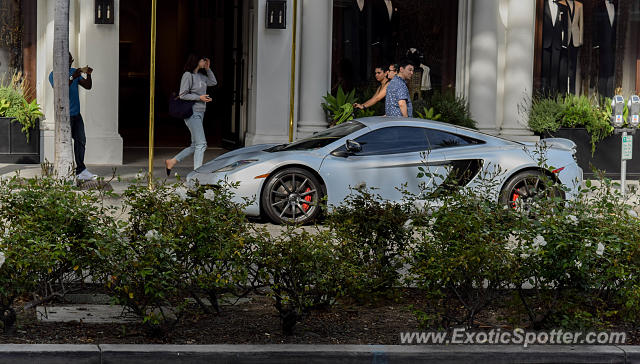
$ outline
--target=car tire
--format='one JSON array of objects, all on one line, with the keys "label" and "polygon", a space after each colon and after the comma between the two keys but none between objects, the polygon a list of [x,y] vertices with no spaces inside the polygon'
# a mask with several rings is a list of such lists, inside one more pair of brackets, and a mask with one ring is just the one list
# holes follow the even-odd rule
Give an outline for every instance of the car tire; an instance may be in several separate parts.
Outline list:
[{"label": "car tire", "polygon": [[557,186],[549,185],[549,177],[545,175],[542,171],[536,170],[527,170],[516,174],[506,182],[501,191],[499,199],[500,203],[512,208],[523,208],[528,210],[536,199],[540,199],[545,194],[550,197],[560,197],[564,198],[564,194]]},{"label": "car tire", "polygon": [[319,217],[322,209],[323,193],[323,187],[316,177],[307,170],[299,168],[288,168],[278,171],[270,176],[266,182],[261,194],[261,201],[262,209],[272,222],[279,224],[284,224],[288,223],[297,224],[305,224],[313,221]]}]

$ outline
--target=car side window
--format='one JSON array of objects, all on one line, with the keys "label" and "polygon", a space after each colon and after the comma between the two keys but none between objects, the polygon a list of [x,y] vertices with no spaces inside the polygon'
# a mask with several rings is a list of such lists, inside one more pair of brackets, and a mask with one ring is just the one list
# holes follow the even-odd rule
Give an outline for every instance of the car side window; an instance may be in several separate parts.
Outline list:
[{"label": "car side window", "polygon": [[428,141],[431,149],[435,149],[453,147],[467,145],[472,144],[472,142],[460,136],[446,132],[438,130],[432,129],[425,129]]},{"label": "car side window", "polygon": [[375,130],[359,137],[355,140],[362,146],[362,151],[356,154],[361,156],[370,155],[378,155],[404,153],[415,152],[420,152],[428,150],[428,144],[423,129],[418,127],[408,127],[398,126],[396,127],[388,127]]}]

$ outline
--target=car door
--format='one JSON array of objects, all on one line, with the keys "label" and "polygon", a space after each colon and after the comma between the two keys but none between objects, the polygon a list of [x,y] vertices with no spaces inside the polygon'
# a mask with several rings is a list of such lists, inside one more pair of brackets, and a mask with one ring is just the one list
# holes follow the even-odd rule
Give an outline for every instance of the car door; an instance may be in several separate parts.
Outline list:
[{"label": "car door", "polygon": [[439,186],[434,192],[438,194],[452,190],[454,188],[468,185],[473,180],[483,167],[482,141],[459,135],[443,130],[425,128],[427,138],[429,145],[431,151],[444,151],[447,156],[446,179],[439,182]]},{"label": "car door", "polygon": [[361,146],[361,151],[356,153],[344,153],[347,149],[343,145],[325,157],[319,171],[327,186],[328,204],[333,205],[339,205],[353,188],[360,187],[375,188],[377,193],[384,199],[395,201],[401,201],[403,197],[402,190],[418,195],[422,193],[422,187],[432,188],[442,179],[432,176],[424,176],[418,179],[419,167],[423,166],[429,174],[443,173],[446,160],[443,150],[436,150],[430,151],[424,128],[407,126],[391,126],[373,130],[355,139]]}]

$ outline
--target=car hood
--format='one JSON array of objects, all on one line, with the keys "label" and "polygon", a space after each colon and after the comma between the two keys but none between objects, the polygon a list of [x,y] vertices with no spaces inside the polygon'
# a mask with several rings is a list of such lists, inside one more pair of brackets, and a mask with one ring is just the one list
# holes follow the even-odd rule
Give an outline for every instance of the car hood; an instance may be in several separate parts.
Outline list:
[{"label": "car hood", "polygon": [[209,173],[224,167],[240,160],[256,160],[255,163],[259,163],[274,160],[299,160],[300,157],[306,154],[313,154],[317,157],[317,150],[290,150],[271,152],[265,151],[272,147],[280,144],[272,143],[274,144],[262,144],[238,149],[224,154],[204,164],[195,171],[198,173]]},{"label": "car hood", "polygon": [[279,144],[260,144],[234,150],[221,155],[210,161],[204,164],[196,170],[196,172],[203,173],[208,173],[226,166],[239,160],[254,159],[261,161],[269,159],[268,156],[273,153],[264,152],[264,150]]}]

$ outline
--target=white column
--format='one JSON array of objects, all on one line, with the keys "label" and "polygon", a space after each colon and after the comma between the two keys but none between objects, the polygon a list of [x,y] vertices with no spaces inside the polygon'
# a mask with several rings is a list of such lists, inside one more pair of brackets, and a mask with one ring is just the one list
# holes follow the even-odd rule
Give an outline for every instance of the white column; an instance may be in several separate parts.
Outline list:
[{"label": "white column", "polygon": [[471,24],[472,4],[470,0],[458,0],[458,23],[456,69],[456,95],[469,100],[470,64],[470,57],[471,49],[470,44],[471,34]]},{"label": "white column", "polygon": [[326,129],[328,125],[324,111],[321,106],[323,98],[330,89],[331,83],[332,23],[332,13],[333,7],[332,0],[302,0],[302,20],[300,58],[300,117],[297,135],[298,139],[309,136],[315,132]]},{"label": "white column", "polygon": [[41,157],[42,161],[47,160],[53,164],[55,149],[55,127],[53,99],[53,90],[49,82],[48,77],[53,67],[53,46],[54,0],[38,0],[37,5],[37,56],[36,65],[37,69],[36,86],[36,100],[41,106],[45,120],[40,124],[41,132]]},{"label": "white column", "polygon": [[519,105],[524,107],[524,102],[531,99],[533,83],[534,51],[535,21],[535,1],[509,0],[508,9],[506,60],[504,83],[503,116],[501,135],[510,139],[523,140],[531,140],[532,134],[527,127],[526,115],[519,112]]},{"label": "white column", "polygon": [[91,90],[80,89],[80,95],[81,113],[84,120],[87,139],[85,160],[85,164],[122,164],[123,156],[123,142],[118,132],[119,59],[119,0],[114,0],[114,19],[116,24],[94,24],[94,1],[80,1],[79,31],[78,36],[76,62],[74,66],[79,67],[88,65],[94,69],[92,76],[93,86]]},{"label": "white column", "polygon": [[472,25],[470,70],[469,77],[469,104],[472,118],[477,121],[479,129],[484,132],[496,134],[497,130],[496,120],[497,116],[498,44],[498,0],[483,0],[472,2]]},{"label": "white column", "polygon": [[[289,129],[289,123],[291,52],[293,17],[293,0],[287,0],[287,10],[286,29],[267,29],[265,25],[266,0],[254,0],[255,19],[253,37],[253,62],[250,78],[250,97],[249,112],[245,142],[246,146],[265,143],[282,143],[288,141]],[[301,20],[298,16],[298,51],[300,42],[299,32]],[[294,128],[297,123],[297,106],[294,112]],[[300,70],[297,66],[296,78],[299,79]],[[298,103],[298,98],[296,93],[296,106]],[[300,16],[300,8],[297,12]],[[299,51],[296,58],[299,59]]]}]

